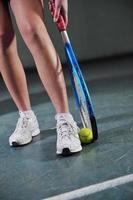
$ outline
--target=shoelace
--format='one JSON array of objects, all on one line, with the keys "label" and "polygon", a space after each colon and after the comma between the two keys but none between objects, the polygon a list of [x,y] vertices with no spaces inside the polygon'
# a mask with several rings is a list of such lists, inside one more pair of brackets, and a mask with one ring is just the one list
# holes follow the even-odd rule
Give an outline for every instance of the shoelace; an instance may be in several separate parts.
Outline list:
[{"label": "shoelace", "polygon": [[58,132],[58,133],[61,137],[62,139],[66,137],[70,138],[71,140],[71,135],[77,132],[77,126],[76,122],[69,122],[66,120],[62,119],[61,121],[63,121],[57,126]]},{"label": "shoelace", "polygon": [[26,128],[28,124],[28,120],[29,118],[22,117],[24,118],[20,117],[18,120],[16,127],[16,129],[22,129]]}]

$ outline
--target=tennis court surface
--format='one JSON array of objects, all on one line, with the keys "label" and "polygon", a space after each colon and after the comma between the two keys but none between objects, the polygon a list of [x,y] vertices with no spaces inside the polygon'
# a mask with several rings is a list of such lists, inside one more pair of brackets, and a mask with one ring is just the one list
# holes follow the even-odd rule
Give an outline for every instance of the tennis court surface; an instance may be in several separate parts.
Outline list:
[{"label": "tennis court surface", "polygon": [[[85,76],[92,97],[99,130],[99,140],[93,144],[84,146],[82,152],[69,157],[57,157],[55,152],[56,144],[56,133],[54,116],[55,112],[47,95],[42,86],[37,74],[33,71],[27,72],[27,76],[29,85],[29,90],[33,108],[38,117],[41,130],[41,134],[35,138],[31,144],[20,148],[10,148],[8,144],[8,138],[15,127],[18,116],[15,106],[4,86],[3,82],[0,80],[0,169],[0,200],[39,200],[43,199],[64,200],[74,199],[81,200],[101,200],[105,199],[110,200],[133,200],[133,55],[121,57],[82,63],[82,70]],[[70,109],[78,123],[80,124],[80,118],[77,111],[75,101],[69,79],[67,69],[65,73],[69,97]]]}]

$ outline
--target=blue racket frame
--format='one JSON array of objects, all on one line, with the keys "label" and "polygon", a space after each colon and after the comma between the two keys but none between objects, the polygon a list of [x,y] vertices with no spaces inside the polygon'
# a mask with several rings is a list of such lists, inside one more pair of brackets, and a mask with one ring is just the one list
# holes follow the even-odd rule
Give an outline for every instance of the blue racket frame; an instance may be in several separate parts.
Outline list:
[{"label": "blue racket frame", "polygon": [[79,65],[74,52],[70,42],[66,42],[64,45],[66,55],[69,65],[70,72],[72,85],[74,90],[75,97],[76,99],[77,105],[80,109],[80,99],[79,99],[75,84],[74,78],[74,74],[76,76],[78,80],[78,84],[80,85],[80,89],[82,90],[82,94],[84,95],[84,98],[86,102],[88,113],[91,123],[91,125],[93,133],[93,141],[97,140],[98,136],[98,133],[96,121],[93,107],[91,98],[86,84],[83,76]]}]

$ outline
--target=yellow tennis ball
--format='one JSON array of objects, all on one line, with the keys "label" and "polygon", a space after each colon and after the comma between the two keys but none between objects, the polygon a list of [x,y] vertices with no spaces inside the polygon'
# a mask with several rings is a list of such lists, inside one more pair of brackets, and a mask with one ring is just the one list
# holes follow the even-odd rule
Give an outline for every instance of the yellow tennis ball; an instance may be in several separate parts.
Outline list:
[{"label": "yellow tennis ball", "polygon": [[79,134],[80,139],[81,143],[87,143],[91,142],[93,138],[93,134],[91,129],[87,128],[81,128]]}]

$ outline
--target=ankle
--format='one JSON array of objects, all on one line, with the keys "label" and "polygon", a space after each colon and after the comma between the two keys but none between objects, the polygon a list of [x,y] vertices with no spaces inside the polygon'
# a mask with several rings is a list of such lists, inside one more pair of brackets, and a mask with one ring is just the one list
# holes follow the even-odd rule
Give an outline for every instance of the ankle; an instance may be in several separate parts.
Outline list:
[{"label": "ankle", "polygon": [[55,116],[55,120],[57,120],[57,122],[61,120],[74,120],[72,115],[70,114],[72,113],[67,112],[69,113],[57,113]]},{"label": "ankle", "polygon": [[29,118],[33,116],[35,116],[34,111],[32,110],[28,110],[24,111],[19,111],[19,113],[20,117],[25,118]]}]

